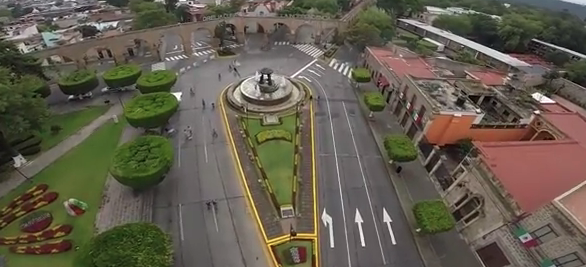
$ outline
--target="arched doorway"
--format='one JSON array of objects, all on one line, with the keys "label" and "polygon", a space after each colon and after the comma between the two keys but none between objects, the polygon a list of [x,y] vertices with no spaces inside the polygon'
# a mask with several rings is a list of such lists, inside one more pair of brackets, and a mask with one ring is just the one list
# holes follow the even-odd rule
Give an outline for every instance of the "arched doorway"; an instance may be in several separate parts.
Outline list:
[{"label": "arched doorway", "polygon": [[296,29],[295,34],[295,42],[298,43],[312,44],[315,43],[316,37],[319,34],[313,26],[309,24],[303,24]]}]

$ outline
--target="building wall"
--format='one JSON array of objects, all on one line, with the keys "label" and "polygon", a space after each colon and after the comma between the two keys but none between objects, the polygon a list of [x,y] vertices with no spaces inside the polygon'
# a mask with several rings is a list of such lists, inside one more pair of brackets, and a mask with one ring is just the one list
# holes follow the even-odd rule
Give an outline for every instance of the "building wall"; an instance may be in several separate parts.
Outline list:
[{"label": "building wall", "polygon": [[464,115],[460,117],[449,115],[433,114],[432,123],[426,134],[427,141],[433,144],[441,146],[449,144],[455,144],[459,140],[469,138],[478,141],[490,142],[499,141],[518,141],[527,136],[529,129],[525,128],[497,129],[491,128],[472,128],[473,122],[476,120],[477,116]]},{"label": "building wall", "polygon": [[566,79],[560,78],[552,81],[550,86],[557,90],[557,94],[561,96],[582,107],[586,107],[586,88],[583,87]]}]

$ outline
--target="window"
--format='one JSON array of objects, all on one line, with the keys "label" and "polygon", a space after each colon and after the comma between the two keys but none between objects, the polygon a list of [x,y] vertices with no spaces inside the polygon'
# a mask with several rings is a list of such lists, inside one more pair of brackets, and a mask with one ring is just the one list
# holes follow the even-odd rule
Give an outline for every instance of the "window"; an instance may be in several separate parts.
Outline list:
[{"label": "window", "polygon": [[571,253],[564,256],[557,258],[551,261],[557,266],[555,267],[579,267],[584,265],[584,261],[578,257],[577,253]]},{"label": "window", "polygon": [[531,235],[532,236],[541,244],[545,243],[558,237],[558,234],[552,229],[550,224],[548,224],[532,232]]},{"label": "window", "polygon": [[452,212],[452,214],[456,221],[457,222],[468,219],[468,218],[473,217],[470,219],[473,219],[479,215],[480,214],[475,214],[478,210],[480,205],[480,201],[477,197],[473,197],[469,199],[465,199],[464,204],[456,207],[455,206],[456,210]]}]

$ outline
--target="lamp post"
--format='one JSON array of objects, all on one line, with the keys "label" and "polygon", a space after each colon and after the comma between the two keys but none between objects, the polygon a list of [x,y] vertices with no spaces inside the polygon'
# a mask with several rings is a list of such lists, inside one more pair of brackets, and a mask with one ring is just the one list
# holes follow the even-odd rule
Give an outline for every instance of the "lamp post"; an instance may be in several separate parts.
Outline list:
[{"label": "lamp post", "polygon": [[297,235],[297,233],[294,228],[292,224],[291,223],[290,227],[289,242],[291,242],[293,237],[296,237]]}]

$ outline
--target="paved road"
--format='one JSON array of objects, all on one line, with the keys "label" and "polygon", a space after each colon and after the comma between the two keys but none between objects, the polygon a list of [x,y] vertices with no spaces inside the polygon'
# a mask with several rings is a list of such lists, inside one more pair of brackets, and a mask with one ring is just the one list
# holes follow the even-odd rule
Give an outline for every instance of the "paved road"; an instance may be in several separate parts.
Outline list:
[{"label": "paved road", "polygon": [[[176,163],[166,179],[156,190],[154,219],[156,223],[172,234],[175,245],[176,267],[210,266],[243,267],[269,266],[265,246],[249,209],[238,177],[233,168],[233,163],[225,137],[219,111],[210,109],[211,102],[217,102],[221,90],[239,79],[228,72],[228,65],[231,59],[216,59],[181,75],[174,90],[184,92],[180,110],[171,123],[179,132],[175,139],[183,139],[181,129],[190,124],[194,130],[194,140],[181,144],[176,140]],[[263,67],[269,67],[280,73],[292,74],[310,60],[291,47],[284,47],[280,50],[261,53],[242,53],[239,60],[243,65],[238,69],[243,76],[250,75]],[[217,201],[219,208],[217,214],[207,210],[205,202],[213,199]],[[218,130],[219,138],[215,140],[211,137],[213,129]],[[189,87],[194,87],[196,92],[194,98],[189,95]],[[218,71],[223,74],[222,80],[218,82],[217,75]],[[202,98],[207,102],[206,109],[202,108]]]},{"label": "paved road", "polygon": [[[320,247],[322,266],[360,266],[369,267],[382,266],[419,267],[423,265],[413,240],[409,233],[408,226],[392,184],[387,176],[384,164],[360,111],[357,100],[352,90],[347,76],[323,63],[317,63],[300,73],[299,77],[310,83],[320,96],[316,113],[317,119],[317,150],[319,171],[318,198],[320,214],[325,210],[332,219],[333,225],[334,247],[330,247],[329,228],[320,224]],[[395,243],[384,221],[383,208],[392,220],[391,225]],[[362,235],[358,221],[362,221]]]}]

